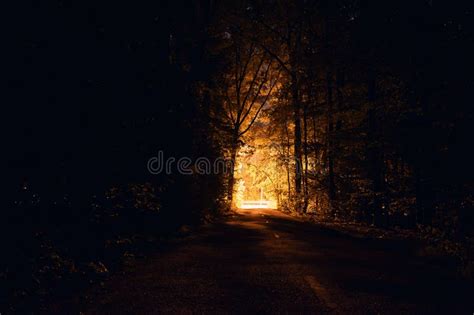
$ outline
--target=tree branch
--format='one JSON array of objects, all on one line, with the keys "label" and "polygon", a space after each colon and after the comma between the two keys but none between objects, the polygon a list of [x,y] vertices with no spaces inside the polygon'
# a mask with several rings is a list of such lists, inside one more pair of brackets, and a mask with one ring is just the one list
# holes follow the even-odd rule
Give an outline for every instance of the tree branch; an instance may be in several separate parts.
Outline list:
[{"label": "tree branch", "polygon": [[268,99],[271,94],[273,89],[277,83],[281,70],[281,66],[278,72],[277,77],[271,87],[264,100],[254,116],[249,124],[244,131],[243,131],[239,133],[239,137],[243,136],[250,128],[253,124],[264,106],[268,100]]}]

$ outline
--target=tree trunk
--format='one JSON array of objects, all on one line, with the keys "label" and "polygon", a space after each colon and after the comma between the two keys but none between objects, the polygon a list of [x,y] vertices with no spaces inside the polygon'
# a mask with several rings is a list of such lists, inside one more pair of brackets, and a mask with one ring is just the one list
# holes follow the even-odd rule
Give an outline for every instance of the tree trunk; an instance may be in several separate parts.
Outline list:
[{"label": "tree trunk", "polygon": [[[299,85],[298,70],[300,63],[300,51],[302,35],[302,21],[296,21],[294,34],[294,41],[291,40],[291,37],[288,38],[288,46],[290,50],[291,87],[292,103],[294,114],[294,147],[295,169],[295,201],[296,210],[300,212],[301,202],[301,187],[302,173],[301,130],[301,113],[300,115],[301,108],[299,92]],[[298,2],[298,6],[302,4]]]},{"label": "tree trunk", "polygon": [[286,159],[285,163],[287,175],[288,197],[288,200],[291,200],[291,188],[290,169],[289,165],[290,151],[290,139],[288,130],[288,126],[286,122],[285,123],[285,127],[287,144],[286,149],[287,149],[286,154],[287,159]]},{"label": "tree trunk", "polygon": [[304,141],[303,145],[304,157],[304,176],[303,181],[304,187],[304,195],[303,212],[306,213],[308,205],[308,195],[309,197],[308,190],[308,147],[307,142],[308,144],[307,117],[307,104],[306,101],[303,105],[303,135]]},{"label": "tree trunk", "polygon": [[381,151],[380,138],[378,131],[377,120],[376,91],[376,83],[374,71],[371,71],[368,83],[368,99],[370,106],[368,113],[368,130],[367,134],[368,138],[368,149],[369,175],[372,181],[373,199],[373,205],[371,208],[372,223],[379,226],[382,222],[382,218],[385,213],[382,195],[384,192],[384,180],[383,171],[384,167],[383,156],[383,152]]},{"label": "tree trunk", "polygon": [[334,172],[333,142],[332,138],[334,129],[333,116],[333,97],[332,74],[328,70],[326,79],[327,83],[327,103],[328,107],[327,114],[327,151],[328,173],[328,197],[331,209],[332,214],[334,214],[334,201],[336,197],[335,187]]},{"label": "tree trunk", "polygon": [[230,206],[232,206],[233,200],[234,187],[235,179],[234,173],[235,169],[236,156],[238,147],[238,136],[234,136],[231,148],[231,167],[228,180],[228,193],[227,198]]},{"label": "tree trunk", "polygon": [[292,99],[294,114],[294,138],[294,148],[295,170],[295,193],[296,203],[299,207],[299,200],[301,192],[301,181],[302,177],[301,166],[302,159],[301,146],[301,128],[300,107],[298,86],[297,81],[297,77],[294,72],[292,75]]}]

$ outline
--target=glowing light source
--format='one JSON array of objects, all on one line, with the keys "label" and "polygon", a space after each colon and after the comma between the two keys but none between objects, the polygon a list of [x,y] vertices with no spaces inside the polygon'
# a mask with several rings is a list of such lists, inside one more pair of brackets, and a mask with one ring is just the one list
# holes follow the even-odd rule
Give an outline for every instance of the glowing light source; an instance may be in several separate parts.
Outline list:
[{"label": "glowing light source", "polygon": [[238,202],[237,206],[241,209],[276,209],[277,207],[276,201],[272,200],[245,200]]}]

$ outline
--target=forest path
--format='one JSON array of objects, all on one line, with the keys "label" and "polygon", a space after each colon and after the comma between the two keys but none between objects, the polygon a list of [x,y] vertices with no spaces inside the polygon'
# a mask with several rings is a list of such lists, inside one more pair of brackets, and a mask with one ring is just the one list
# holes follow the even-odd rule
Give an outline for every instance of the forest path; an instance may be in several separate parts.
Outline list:
[{"label": "forest path", "polygon": [[407,243],[382,240],[357,239],[307,223],[273,210],[246,210],[238,213],[221,222],[206,227],[196,236],[163,253],[140,261],[127,272],[113,276],[101,287],[97,287],[86,293],[88,302],[79,310],[86,314],[217,313],[244,313],[251,314],[274,313],[394,313],[463,313],[457,305],[465,305],[466,293],[454,282],[443,277],[421,260],[409,254]]}]

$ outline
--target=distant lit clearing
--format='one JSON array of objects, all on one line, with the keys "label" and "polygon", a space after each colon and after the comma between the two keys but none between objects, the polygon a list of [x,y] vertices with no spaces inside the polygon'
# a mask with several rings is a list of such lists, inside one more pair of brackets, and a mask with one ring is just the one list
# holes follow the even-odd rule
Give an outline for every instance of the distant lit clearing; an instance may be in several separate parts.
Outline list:
[{"label": "distant lit clearing", "polygon": [[275,209],[277,208],[277,204],[275,200],[259,200],[253,201],[245,200],[239,201],[238,199],[238,208],[243,209]]},{"label": "distant lit clearing", "polygon": [[[281,197],[280,180],[282,172],[278,167],[277,158],[272,152],[271,146],[265,145],[261,145],[267,138],[261,137],[257,134],[251,144],[243,146],[239,151],[236,158],[237,166],[235,171],[236,179],[234,189],[234,195],[233,199],[237,208],[244,209],[274,209],[278,208]],[[260,125],[265,125],[265,123],[260,123]]]}]

